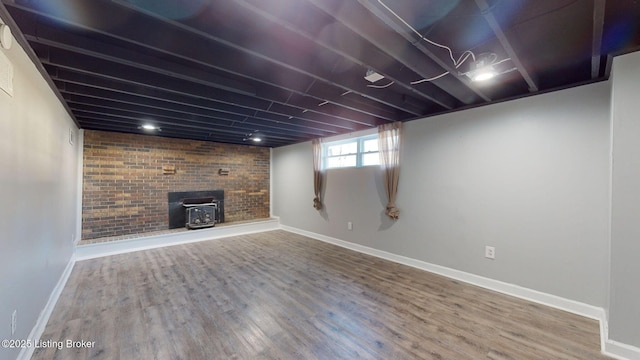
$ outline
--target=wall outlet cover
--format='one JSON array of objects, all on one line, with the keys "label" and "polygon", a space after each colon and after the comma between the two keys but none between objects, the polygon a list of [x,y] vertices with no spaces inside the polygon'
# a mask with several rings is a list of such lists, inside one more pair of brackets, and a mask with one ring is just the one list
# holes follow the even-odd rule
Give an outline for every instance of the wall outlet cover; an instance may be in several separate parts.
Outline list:
[{"label": "wall outlet cover", "polygon": [[495,259],[495,247],[490,246],[486,246],[485,249],[485,257],[489,259]]}]

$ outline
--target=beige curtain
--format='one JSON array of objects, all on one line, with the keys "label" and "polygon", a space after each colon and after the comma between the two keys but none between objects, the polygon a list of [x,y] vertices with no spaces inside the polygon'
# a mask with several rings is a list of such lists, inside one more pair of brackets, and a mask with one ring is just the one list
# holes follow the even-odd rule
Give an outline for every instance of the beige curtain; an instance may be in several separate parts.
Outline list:
[{"label": "beige curtain", "polygon": [[386,208],[385,212],[388,217],[397,221],[400,212],[395,204],[398,187],[400,168],[400,152],[402,125],[401,121],[393,123],[385,124],[378,126],[378,134],[379,150],[381,167],[383,171],[383,179],[388,202]]},{"label": "beige curtain", "polygon": [[316,210],[322,210],[321,194],[321,190],[323,177],[322,168],[322,144],[321,139],[313,139],[312,142],[313,160],[314,182],[314,192],[315,196],[313,200],[313,205]]}]

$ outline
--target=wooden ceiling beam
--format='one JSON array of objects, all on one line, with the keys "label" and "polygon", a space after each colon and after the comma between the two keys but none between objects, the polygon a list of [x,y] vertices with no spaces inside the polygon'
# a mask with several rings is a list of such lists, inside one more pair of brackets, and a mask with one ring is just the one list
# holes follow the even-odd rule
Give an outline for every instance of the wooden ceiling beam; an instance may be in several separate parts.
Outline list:
[{"label": "wooden ceiling beam", "polygon": [[521,61],[499,23],[491,11],[491,8],[486,0],[474,0],[480,9],[485,19],[491,28],[514,65],[527,84],[530,92],[537,92],[539,88],[536,82]]},{"label": "wooden ceiling beam", "polygon": [[[62,12],[54,14],[41,12],[28,2],[21,1],[13,5],[15,14],[18,10],[31,13],[87,31],[121,41],[208,66],[223,64],[225,68],[235,66],[234,74],[245,75],[253,69],[272,68],[272,71],[260,71],[264,75],[288,74],[284,78],[294,78],[301,75],[307,79],[304,84],[310,84],[312,79],[325,82],[336,87],[335,93],[339,94],[350,91],[374,100],[383,105],[392,107],[399,111],[404,112],[401,95],[381,97],[375,90],[331,73],[331,69],[316,64],[317,58],[300,56],[290,53],[283,53],[281,49],[264,46],[257,50],[252,48],[257,43],[269,43],[269,39],[257,39],[249,45],[241,42],[248,37],[239,26],[235,32],[229,31],[213,20],[205,21],[194,19],[179,22],[148,13],[142,13],[131,4],[114,0],[109,2],[97,1],[82,2],[86,11],[93,13],[108,13],[112,18],[127,19],[126,26],[114,26],[110,23],[102,22],[95,22],[89,25],[80,23],[70,15]],[[73,6],[74,0],[58,0],[60,7]],[[246,61],[253,63],[254,67],[247,67]],[[179,39],[179,41],[166,41],[167,38]],[[414,116],[422,114],[415,112]]]},{"label": "wooden ceiling beam", "polygon": [[[448,92],[434,84],[426,82],[418,85],[410,85],[411,82],[419,79],[420,75],[395,66],[396,60],[388,54],[377,49],[340,22],[335,22],[333,18],[313,6],[309,6],[303,1],[291,5],[296,7],[295,12],[307,16],[291,17],[282,12],[269,12],[271,3],[259,0],[236,0],[235,3],[289,31],[293,31],[319,46],[320,46],[366,68],[375,69],[378,73],[383,73],[387,82],[393,81],[395,85],[399,86],[412,95],[435,104],[444,109],[451,109],[458,105],[458,100]],[[309,19],[318,22],[318,24],[309,24]],[[361,81],[365,82],[364,77],[366,73],[362,73]]]},{"label": "wooden ceiling beam", "polygon": [[602,42],[604,27],[606,0],[594,0],[593,25],[592,51],[591,58],[591,78],[595,79],[601,76],[600,72],[602,57]]},{"label": "wooden ceiling beam", "polygon": [[230,126],[236,123],[241,123],[260,127],[274,131],[280,129],[283,134],[287,134],[299,136],[306,136],[313,135],[317,137],[329,136],[330,133],[325,132],[306,127],[307,128],[293,126],[289,124],[270,122],[250,116],[235,115],[231,118],[230,114],[221,113],[221,115],[211,112],[204,114],[186,110],[167,109],[144,105],[140,103],[134,103],[122,102],[110,99],[98,98],[80,94],[71,94],[62,92],[65,99],[70,105],[73,110],[76,104],[108,109],[116,109],[120,111],[126,111],[152,117],[158,116],[168,118],[182,119],[186,122],[193,121],[205,123],[213,123],[223,126]]},{"label": "wooden ceiling beam", "polygon": [[124,104],[138,104],[156,109],[182,112],[186,114],[202,115],[205,116],[210,113],[216,114],[217,113],[239,116],[243,119],[249,117],[253,119],[270,123],[287,125],[293,128],[323,136],[330,136],[339,133],[340,129],[326,124],[312,122],[300,119],[294,119],[284,115],[279,115],[245,108],[241,108],[219,103],[214,106],[210,106],[202,107],[206,104],[199,104],[170,101],[163,99],[139,96],[134,93],[126,93],[58,81],[56,81],[60,91],[67,100],[69,95],[73,95],[106,100]]},{"label": "wooden ceiling beam", "polygon": [[[284,121],[283,117],[300,123],[302,125],[307,125],[325,130],[337,130],[338,132],[351,131],[363,129],[352,122],[309,111],[303,113],[300,108],[263,101],[259,99],[250,99],[253,101],[239,106],[238,102],[227,101],[227,99],[213,98],[200,98],[185,94],[176,93],[173,89],[158,88],[125,79],[117,79],[104,77],[99,74],[93,74],[83,73],[72,70],[46,65],[53,79],[64,84],[66,90],[74,86],[79,86],[104,90],[172,102],[178,102],[191,106],[204,108],[225,109],[233,114],[239,111],[243,114],[247,111],[265,116],[276,121]],[[83,88],[74,91],[85,91]]]},{"label": "wooden ceiling beam", "polygon": [[[431,82],[454,95],[467,105],[491,101],[488,96],[464,75],[459,73],[458,69],[448,61],[444,61],[437,55],[415,34],[397,23],[397,19],[394,18],[374,0],[360,0],[352,2],[344,2],[340,0],[308,0],[316,5],[333,14],[341,21],[372,43],[391,55],[400,62],[425,78],[430,78],[445,72],[449,74]],[[377,28],[374,21],[368,16],[368,11],[394,31],[390,32],[383,28]]]}]

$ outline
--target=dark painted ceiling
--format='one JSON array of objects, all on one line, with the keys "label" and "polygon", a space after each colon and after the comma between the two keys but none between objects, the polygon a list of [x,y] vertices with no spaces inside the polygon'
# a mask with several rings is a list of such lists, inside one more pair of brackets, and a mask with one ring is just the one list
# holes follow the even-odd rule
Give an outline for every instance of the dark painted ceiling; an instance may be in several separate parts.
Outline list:
[{"label": "dark painted ceiling", "polygon": [[[611,56],[640,49],[640,4],[635,0],[211,0],[2,0],[1,13],[22,45],[31,48],[40,65],[81,128],[144,134],[140,126],[149,121],[161,127],[160,136],[274,147],[369,128],[391,121],[405,121],[591,82],[608,78]],[[471,81],[467,75],[475,59],[490,62],[501,75],[485,83]],[[363,78],[369,69],[385,77],[373,83]],[[247,139],[258,130],[265,141],[256,144]]]}]

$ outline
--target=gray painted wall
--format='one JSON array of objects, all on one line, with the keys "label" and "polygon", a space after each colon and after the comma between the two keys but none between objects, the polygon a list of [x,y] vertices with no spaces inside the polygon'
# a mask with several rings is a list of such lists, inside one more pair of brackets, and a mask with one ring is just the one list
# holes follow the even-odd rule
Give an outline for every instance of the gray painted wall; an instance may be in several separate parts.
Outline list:
[{"label": "gray painted wall", "polygon": [[[405,136],[397,204],[401,211],[400,219],[394,223],[383,216],[384,200],[378,169],[371,168],[327,170],[324,201],[326,208],[320,214],[312,208],[313,189],[310,142],[273,149],[273,211],[283,224],[439,265],[498,280],[600,307],[606,305],[608,285],[609,231],[610,82],[603,82],[580,87],[405,123]],[[484,259],[485,244],[496,247],[496,260]],[[347,231],[347,221],[353,221],[353,231]]]},{"label": "gray painted wall", "polygon": [[[73,146],[68,141],[70,127],[78,136],[78,130],[62,106],[20,46],[15,42],[10,50],[0,49],[9,59],[14,67],[14,93],[13,98],[0,90],[0,197],[2,201],[0,215],[0,339],[26,339],[34,326],[49,297],[73,254],[72,238],[76,235],[78,222],[78,190],[80,186],[77,175],[80,151],[77,140]],[[20,349],[0,349],[0,359],[15,359]],[[17,310],[17,332],[11,337],[11,312]]]},{"label": "gray painted wall", "polygon": [[612,120],[613,142],[613,157],[611,235],[611,278],[609,320],[610,338],[640,348],[640,176],[640,88],[640,53],[633,53],[615,58],[613,66],[613,103]]}]

